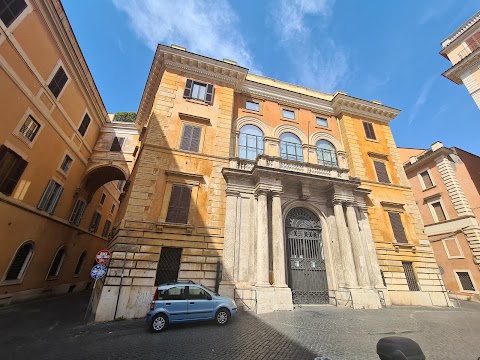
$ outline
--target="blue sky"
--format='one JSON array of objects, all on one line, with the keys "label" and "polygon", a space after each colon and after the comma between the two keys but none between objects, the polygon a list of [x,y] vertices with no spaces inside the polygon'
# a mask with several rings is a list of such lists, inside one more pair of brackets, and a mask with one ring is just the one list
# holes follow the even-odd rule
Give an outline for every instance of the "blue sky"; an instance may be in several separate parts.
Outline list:
[{"label": "blue sky", "polygon": [[251,72],[327,92],[342,90],[353,96],[369,100],[378,100],[386,105],[402,110],[391,126],[398,146],[426,148],[439,139],[447,146],[456,146],[480,155],[480,112],[464,86],[457,85],[440,74],[450,67],[450,62],[439,55],[441,41],[478,11],[478,1],[436,0],[367,1],[303,0],[266,0],[262,1],[194,0],[64,0],[63,4],[102,97],[109,112],[137,111],[157,43],[183,45],[190,51],[220,59],[229,58],[249,68]]}]

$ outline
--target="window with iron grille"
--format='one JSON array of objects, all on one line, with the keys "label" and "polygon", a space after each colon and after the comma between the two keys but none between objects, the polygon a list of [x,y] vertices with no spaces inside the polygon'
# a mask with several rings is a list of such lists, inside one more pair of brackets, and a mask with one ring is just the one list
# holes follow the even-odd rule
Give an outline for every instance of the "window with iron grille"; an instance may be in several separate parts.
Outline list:
[{"label": "window with iron grille", "polygon": [[75,269],[74,275],[79,275],[83,268],[86,258],[86,251],[83,251],[80,256]]},{"label": "window with iron grille", "polygon": [[6,195],[11,195],[22,175],[28,163],[20,156],[12,150],[7,147],[3,145],[0,148],[0,192]]},{"label": "window with iron grille", "polygon": [[188,221],[188,216],[190,204],[191,196],[191,187],[183,185],[173,185],[166,220],[166,222],[175,223],[181,223],[186,224]]},{"label": "window with iron grille", "polygon": [[0,0],[0,18],[7,28],[19,17],[19,15],[27,8],[27,4],[25,0]]},{"label": "window with iron grille", "polygon": [[115,137],[113,140],[110,150],[110,151],[115,152],[121,152],[122,150],[122,148],[125,138],[121,137]]},{"label": "window with iron grille", "polygon": [[49,180],[49,181],[41,198],[37,207],[38,209],[43,210],[51,214],[53,214],[61,196],[64,188],[54,180]]},{"label": "window with iron grille", "polygon": [[376,136],[374,131],[373,124],[369,122],[363,122],[363,125],[365,133],[367,139],[376,140],[377,140]]},{"label": "window with iron grille", "polygon": [[202,129],[201,127],[185,124],[183,128],[183,132],[181,141],[180,145],[180,149],[194,152],[198,152],[201,138],[201,133]]},{"label": "window with iron grille", "polygon": [[422,179],[424,187],[424,189],[427,189],[433,187],[433,183],[432,181],[429,173],[428,170],[426,170],[422,172],[421,171],[420,175]]},{"label": "window with iron grille", "polygon": [[65,248],[61,248],[56,254],[54,259],[52,263],[47,276],[48,278],[57,277],[59,273],[61,267],[65,256]]},{"label": "window with iron grille", "polygon": [[191,79],[187,79],[183,97],[185,98],[199,100],[209,104],[213,103],[214,92],[214,88],[213,84],[208,84],[195,81]]},{"label": "window with iron grille", "polygon": [[31,116],[29,115],[22,126],[21,127],[19,131],[25,138],[31,142],[33,141],[38,132],[40,128],[40,124]]},{"label": "window with iron grille", "polygon": [[105,223],[102,233],[102,237],[106,237],[108,236],[111,224],[111,221],[109,220],[108,219]]},{"label": "window with iron grille", "polygon": [[374,165],[377,176],[378,181],[382,183],[391,183],[387,172],[386,165],[384,162],[378,161],[374,161]]},{"label": "window with iron grille", "polygon": [[91,121],[91,120],[88,114],[85,114],[85,115],[78,130],[81,135],[84,136],[88,128]]},{"label": "window with iron grille", "polygon": [[473,283],[469,273],[467,272],[459,272],[457,271],[456,273],[458,277],[463,291],[476,291]]},{"label": "window with iron grille", "polygon": [[394,212],[388,212],[389,217],[395,240],[399,243],[408,243],[403,225],[401,219],[400,213]]},{"label": "window with iron grille", "polygon": [[412,291],[420,291],[420,290],[414,271],[413,267],[412,262],[402,262],[402,264],[406,278],[409,290]]},{"label": "window with iron grille", "polygon": [[53,95],[57,98],[64,87],[68,79],[68,77],[65,72],[62,66],[60,66],[54,76],[50,82],[48,86]]},{"label": "window with iron grille", "polygon": [[96,233],[98,229],[99,224],[101,220],[101,214],[97,211],[94,212],[90,225],[89,231],[93,233]]},{"label": "window with iron grille", "polygon": [[406,280],[407,278],[408,290],[413,291],[420,291],[420,287],[418,285],[417,278],[413,269],[413,266],[411,262],[406,262],[402,261],[403,271],[405,275]]},{"label": "window with iron grille", "polygon": [[181,260],[182,248],[168,247],[162,247],[156,273],[155,286],[164,283],[177,281]]},{"label": "window with iron grille", "polygon": [[18,280],[22,278],[25,273],[26,269],[33,254],[33,247],[32,243],[26,243],[20,247],[16,253],[14,258],[8,270],[5,280]]},{"label": "window with iron grille", "polygon": [[76,202],[71,214],[69,221],[71,223],[78,226],[80,223],[86,206],[86,202],[82,200],[78,199]]},{"label": "window with iron grille", "polygon": [[65,155],[65,156],[60,167],[63,172],[67,173],[69,170],[73,162],[73,160],[69,155]]}]

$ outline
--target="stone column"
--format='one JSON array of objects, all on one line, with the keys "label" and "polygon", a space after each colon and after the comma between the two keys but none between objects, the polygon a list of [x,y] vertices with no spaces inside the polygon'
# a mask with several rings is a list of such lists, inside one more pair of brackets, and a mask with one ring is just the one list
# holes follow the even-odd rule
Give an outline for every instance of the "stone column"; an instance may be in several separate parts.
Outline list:
[{"label": "stone column", "polygon": [[286,287],[285,262],[285,256],[284,233],[282,217],[281,202],[280,193],[276,192],[272,194],[272,228],[273,260],[274,286],[279,287]]},{"label": "stone column", "polygon": [[256,261],[256,286],[270,286],[269,279],[269,265],[268,242],[268,220],[267,197],[267,193],[264,191],[259,191],[257,194],[257,238]]},{"label": "stone column", "polygon": [[227,190],[226,209],[224,239],[223,261],[222,276],[222,283],[233,283],[234,275],[235,250],[236,234],[237,203],[239,193]]},{"label": "stone column", "polygon": [[359,214],[359,218],[360,226],[365,238],[365,256],[369,273],[370,283],[376,288],[385,288],[381,274],[380,268],[378,263],[378,259],[373,238],[368,218],[367,208],[360,207],[358,208]]},{"label": "stone column", "polygon": [[358,286],[353,257],[347,228],[346,227],[345,218],[341,201],[335,200],[334,199],[333,203],[335,218],[337,229],[338,239],[341,257],[343,266],[345,283],[346,287],[354,287]]},{"label": "stone column", "polygon": [[355,211],[355,209],[352,203],[347,203],[346,211],[348,227],[349,230],[353,256],[359,287],[365,287],[370,286],[369,276],[360,232],[359,230],[357,217]]}]

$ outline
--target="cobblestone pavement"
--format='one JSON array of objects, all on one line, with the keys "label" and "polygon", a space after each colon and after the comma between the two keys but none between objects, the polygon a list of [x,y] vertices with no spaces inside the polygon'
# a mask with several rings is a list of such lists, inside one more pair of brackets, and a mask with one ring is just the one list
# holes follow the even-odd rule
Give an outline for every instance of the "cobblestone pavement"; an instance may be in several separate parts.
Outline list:
[{"label": "cobblestone pavement", "polygon": [[201,323],[173,326],[159,334],[148,333],[144,320],[118,321],[100,324],[84,324],[83,317],[88,301],[89,293],[77,293],[58,298],[48,299],[0,308],[0,359],[122,359],[313,359],[322,356],[333,360],[346,359],[377,359],[376,344],[381,337],[394,335],[411,337],[420,344],[428,360],[442,359],[475,360],[480,356],[480,303],[461,302],[461,308],[392,307],[382,310],[356,310],[328,306],[299,308],[292,312],[283,312],[255,316],[250,313],[242,313],[224,328],[211,323]]}]

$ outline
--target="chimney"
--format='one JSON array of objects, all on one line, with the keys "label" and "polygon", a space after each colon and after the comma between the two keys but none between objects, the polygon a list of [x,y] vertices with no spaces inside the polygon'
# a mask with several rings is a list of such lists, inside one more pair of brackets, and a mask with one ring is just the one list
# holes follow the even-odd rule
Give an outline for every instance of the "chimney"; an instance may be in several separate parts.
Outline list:
[{"label": "chimney", "polygon": [[409,160],[410,163],[412,164],[416,162],[417,162],[417,157],[413,156],[411,156]]},{"label": "chimney", "polygon": [[184,51],[188,51],[187,50],[186,48],[179,45],[173,44],[171,44],[171,46],[172,48]]},{"label": "chimney", "polygon": [[371,102],[375,104],[383,105],[382,104],[382,102],[378,100],[372,100]]},{"label": "chimney", "polygon": [[224,58],[223,61],[223,62],[234,65],[237,65],[237,62],[236,61]]},{"label": "chimney", "polygon": [[435,151],[443,147],[444,147],[443,143],[439,141],[437,141],[431,145],[431,150],[434,151]]}]

